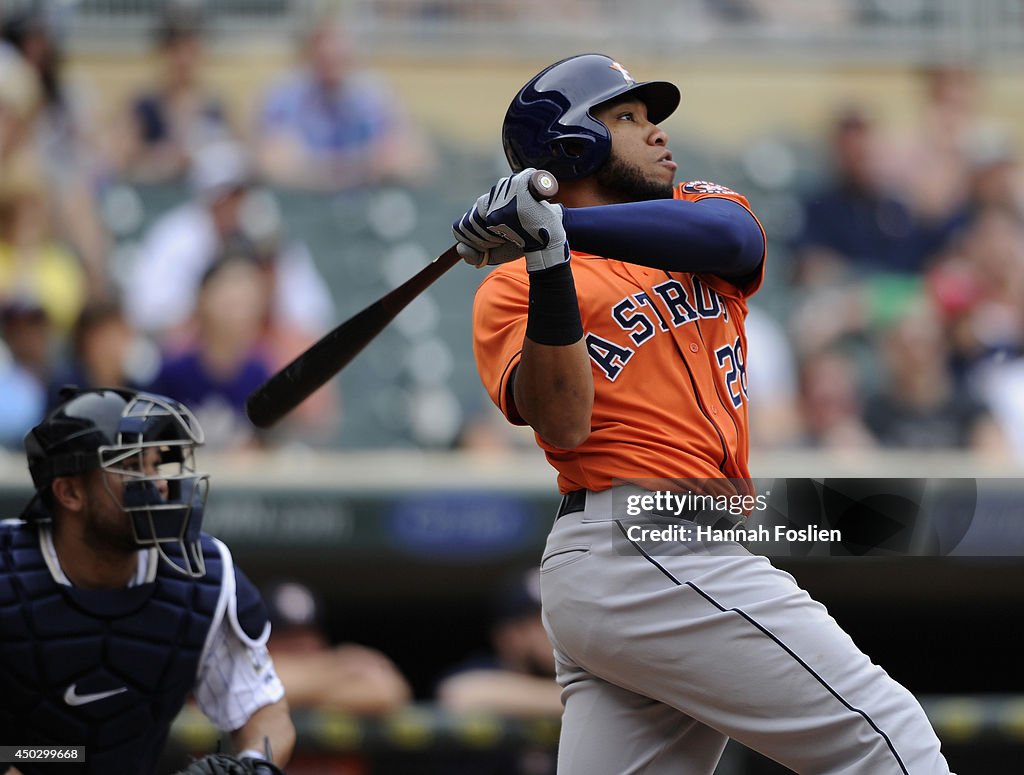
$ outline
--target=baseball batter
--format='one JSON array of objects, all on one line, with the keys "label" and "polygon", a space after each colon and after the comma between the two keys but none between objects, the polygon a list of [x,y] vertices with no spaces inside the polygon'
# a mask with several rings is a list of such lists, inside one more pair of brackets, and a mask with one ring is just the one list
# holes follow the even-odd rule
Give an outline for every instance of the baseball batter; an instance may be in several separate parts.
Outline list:
[{"label": "baseball batter", "polygon": [[[501,264],[480,284],[474,308],[474,344],[479,373],[493,401],[510,422],[530,425],[557,475],[563,498],[540,565],[545,625],[553,645],[565,708],[559,754],[560,774],[712,773],[730,736],[800,773],[936,775],[950,772],[927,718],[913,696],[865,656],[830,616],[786,574],[736,543],[646,542],[631,526],[635,494],[704,480],[703,491],[735,493],[749,477],[745,322],[746,300],[762,283],[765,235],[744,196],[706,180],[674,184],[676,167],[659,124],[678,107],[679,90],[667,82],[637,83],[623,66],[604,55],[586,54],[555,63],[530,80],[513,99],[503,123],[503,145],[514,175],[501,180],[453,226],[464,257],[477,266]],[[535,200],[526,187],[534,168],[551,171],[561,186],[554,203]],[[669,520],[728,526],[738,519],[727,512],[683,513]]]}]

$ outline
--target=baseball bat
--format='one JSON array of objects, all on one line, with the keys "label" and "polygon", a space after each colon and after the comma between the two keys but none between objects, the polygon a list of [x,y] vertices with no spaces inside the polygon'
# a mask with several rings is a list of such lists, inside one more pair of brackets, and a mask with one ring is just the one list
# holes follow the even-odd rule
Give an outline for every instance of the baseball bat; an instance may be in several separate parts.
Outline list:
[{"label": "baseball bat", "polygon": [[[247,397],[246,412],[251,422],[259,428],[267,428],[278,421],[349,364],[404,308],[446,272],[462,259],[453,245],[414,276],[329,332],[268,379]],[[558,192],[557,180],[549,173],[538,169],[530,178],[529,190],[536,199],[548,199]]]}]

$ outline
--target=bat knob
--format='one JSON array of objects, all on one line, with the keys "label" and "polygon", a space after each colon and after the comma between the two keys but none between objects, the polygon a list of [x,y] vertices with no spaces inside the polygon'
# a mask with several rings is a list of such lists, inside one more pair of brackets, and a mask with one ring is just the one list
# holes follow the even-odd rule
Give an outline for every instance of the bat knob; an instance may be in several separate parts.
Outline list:
[{"label": "bat knob", "polygon": [[536,199],[541,200],[549,199],[558,193],[558,183],[555,177],[550,173],[544,170],[536,170],[530,177],[528,185],[529,191]]}]

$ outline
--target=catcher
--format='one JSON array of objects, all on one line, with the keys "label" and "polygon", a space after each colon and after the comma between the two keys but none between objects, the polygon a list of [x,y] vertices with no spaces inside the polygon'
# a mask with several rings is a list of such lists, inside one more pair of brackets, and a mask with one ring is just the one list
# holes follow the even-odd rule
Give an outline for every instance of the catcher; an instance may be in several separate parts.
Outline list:
[{"label": "catcher", "polygon": [[295,734],[281,684],[265,646],[270,630],[267,612],[255,587],[233,564],[228,547],[200,530],[209,478],[194,468],[194,452],[204,436],[192,413],[176,400],[122,389],[72,390],[62,391],[62,401],[25,438],[29,469],[36,491],[19,520],[0,521],[0,727],[4,743],[35,749],[56,746],[84,746],[84,762],[54,764],[18,759],[15,768],[0,764],[6,774],[152,775],[173,720],[190,694],[215,726],[229,733],[237,757],[218,754],[193,762],[184,772],[276,775],[291,755]]}]

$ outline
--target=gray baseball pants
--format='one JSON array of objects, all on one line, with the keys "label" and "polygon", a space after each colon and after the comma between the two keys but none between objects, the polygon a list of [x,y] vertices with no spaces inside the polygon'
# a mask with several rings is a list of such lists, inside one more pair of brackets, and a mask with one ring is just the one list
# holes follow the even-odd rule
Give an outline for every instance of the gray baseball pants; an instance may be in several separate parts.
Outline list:
[{"label": "gray baseball pants", "polygon": [[713,773],[729,737],[800,773],[810,775],[947,775],[950,771],[928,719],[914,696],[862,653],[824,608],[797,585],[793,577],[735,543],[713,545],[680,541],[653,544],[627,538],[628,527],[638,520],[626,516],[612,490],[587,493],[585,510],[559,517],[551,531],[541,563],[541,585],[545,626],[554,648],[564,707],[558,766],[559,775],[703,775]]}]

